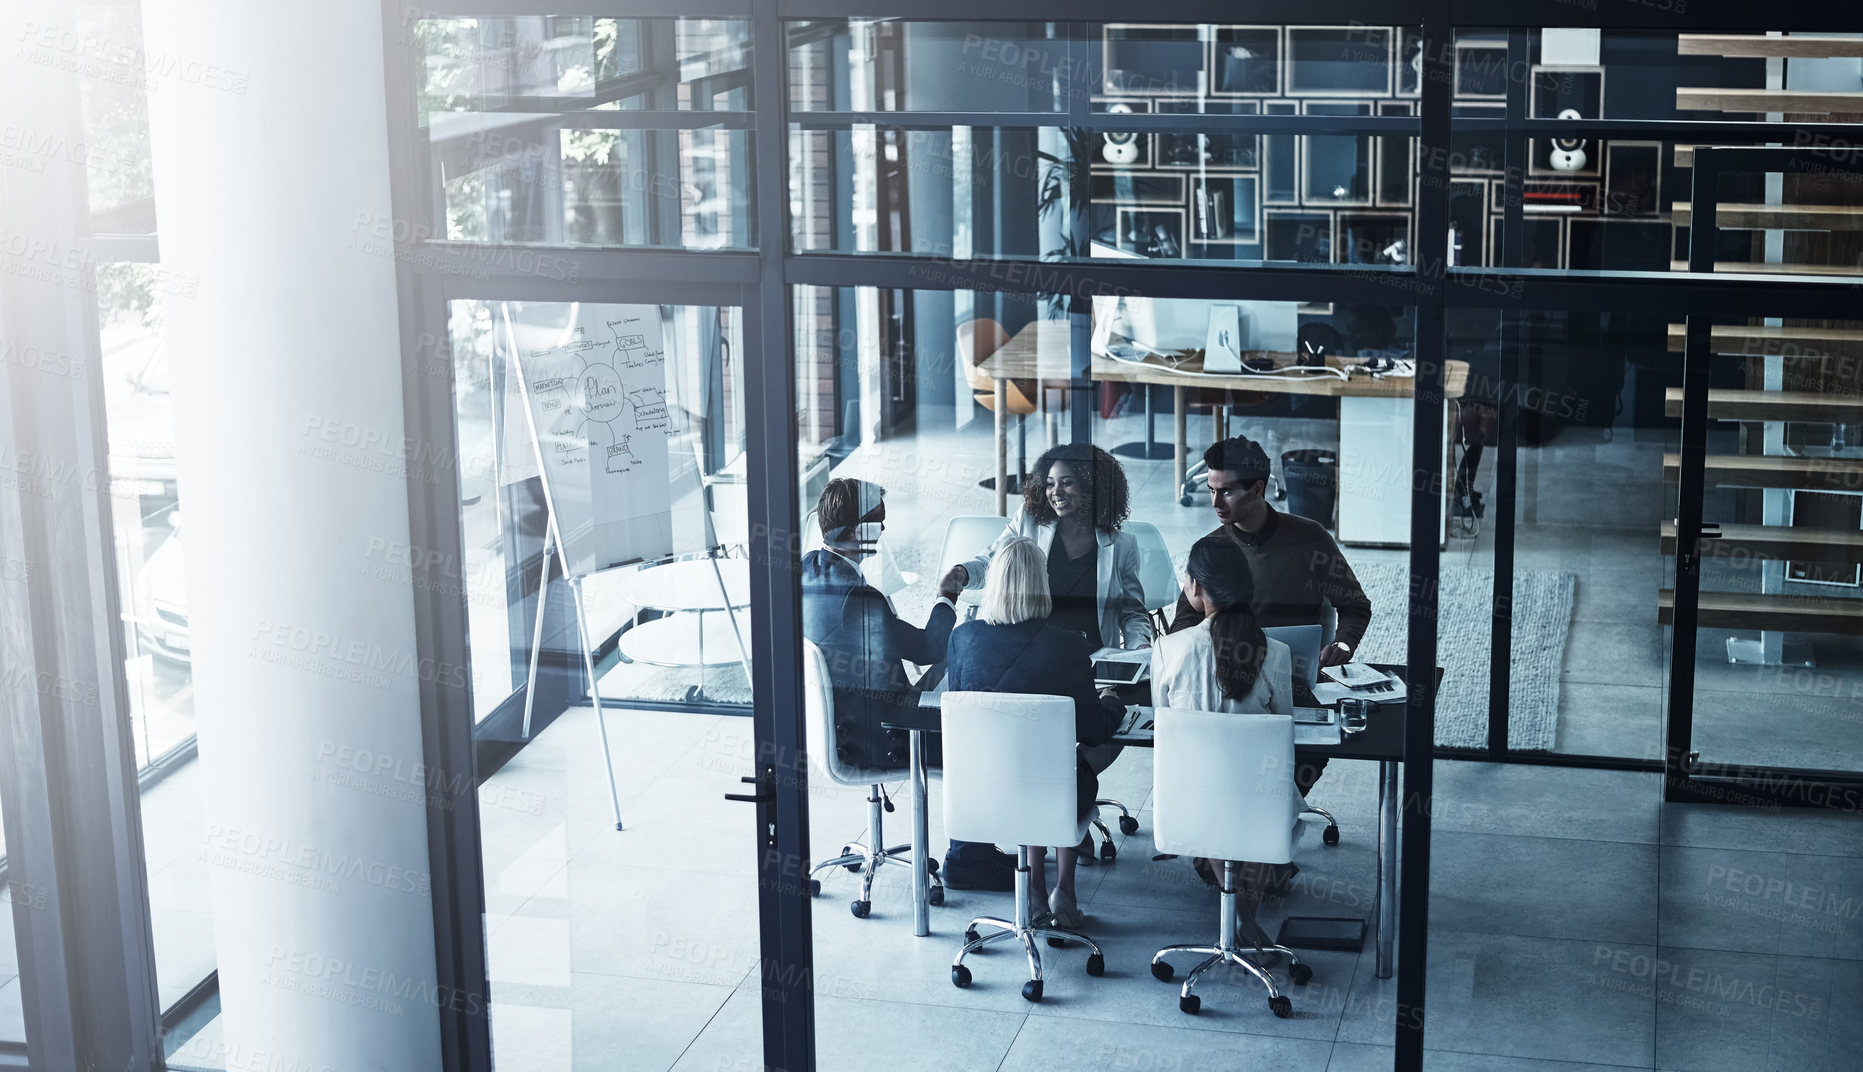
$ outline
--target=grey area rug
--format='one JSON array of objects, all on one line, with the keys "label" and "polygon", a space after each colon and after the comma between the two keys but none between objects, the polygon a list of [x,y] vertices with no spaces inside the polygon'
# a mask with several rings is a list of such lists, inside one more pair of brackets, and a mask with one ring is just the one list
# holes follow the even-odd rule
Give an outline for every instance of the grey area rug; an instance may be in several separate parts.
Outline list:
[{"label": "grey area rug", "polygon": [[[1560,679],[1573,608],[1576,577],[1571,571],[1515,570],[1509,709],[1510,751],[1550,751],[1554,745],[1558,719]],[[1439,746],[1486,748],[1487,738],[1493,578],[1492,570],[1445,567],[1440,581],[1438,619],[1438,655],[1444,674],[1436,715],[1436,742]],[[1403,565],[1392,563],[1367,563],[1354,570],[1374,607],[1374,618],[1360,650],[1366,661],[1404,662],[1411,575]]]}]

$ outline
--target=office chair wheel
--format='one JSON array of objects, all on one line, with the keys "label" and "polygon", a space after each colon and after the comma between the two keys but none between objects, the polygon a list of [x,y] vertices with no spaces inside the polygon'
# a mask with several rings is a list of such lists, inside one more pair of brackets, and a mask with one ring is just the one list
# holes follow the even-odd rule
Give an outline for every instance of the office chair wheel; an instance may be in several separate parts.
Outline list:
[{"label": "office chair wheel", "polygon": [[1089,976],[1099,977],[1104,975],[1105,969],[1104,956],[1098,952],[1089,956],[1086,963],[1086,969]]},{"label": "office chair wheel", "polygon": [[953,985],[959,988],[968,988],[972,981],[971,971],[965,965],[954,965],[951,974]]},{"label": "office chair wheel", "polygon": [[926,866],[927,870],[930,874],[935,875],[939,873],[940,863],[935,857],[927,859]]},{"label": "office chair wheel", "polygon": [[1109,840],[1102,843],[1099,851],[1099,855],[1102,860],[1109,862],[1115,860],[1117,853],[1117,847]]},{"label": "office chair wheel", "polygon": [[[968,927],[964,933],[964,940],[968,943],[977,941],[981,934],[973,927]],[[981,950],[977,950],[974,952],[981,952]]]},{"label": "office chair wheel", "polygon": [[1174,975],[1174,969],[1170,963],[1163,961],[1156,961],[1151,964],[1151,974],[1157,979],[1164,982],[1170,982]]},{"label": "office chair wheel", "polygon": [[856,900],[850,903],[850,909],[853,915],[857,918],[868,918],[871,908],[871,902],[867,900]]},{"label": "office chair wheel", "polygon": [[1052,937],[1045,939],[1047,944],[1051,948],[1065,948],[1067,943],[1064,939]]},{"label": "office chair wheel", "polygon": [[817,879],[809,879],[809,891],[811,897],[819,896],[821,892],[821,882]]},{"label": "office chair wheel", "polygon": [[1196,497],[1188,492],[1181,496],[1179,501],[1181,506],[1186,507],[1191,507],[1195,505],[1196,501]]},{"label": "office chair wheel", "polygon": [[1330,846],[1338,846],[1340,839],[1339,828],[1335,825],[1329,825],[1323,830],[1322,839],[1325,845]]},{"label": "office chair wheel", "polygon": [[851,873],[860,873],[864,865],[857,862],[843,865],[846,870]]},{"label": "office chair wheel", "polygon": [[1182,1012],[1194,1015],[1200,1011],[1200,996],[1192,995],[1180,996],[1179,1007]]},{"label": "office chair wheel", "polygon": [[1022,989],[1022,995],[1027,1001],[1036,1002],[1041,1001],[1043,990],[1043,980],[1028,980]]},{"label": "office chair wheel", "polygon": [[1131,836],[1136,834],[1139,828],[1139,824],[1136,818],[1130,815],[1122,815],[1118,821],[1119,827],[1123,835]]},{"label": "office chair wheel", "polygon": [[1292,1010],[1291,1000],[1284,995],[1277,995],[1269,999],[1270,1008],[1278,1018],[1287,1018],[1291,1016]]},{"label": "office chair wheel", "polygon": [[942,906],[945,902],[945,888],[941,885],[933,885],[928,892],[928,903],[934,906]]},{"label": "office chair wheel", "polygon": [[1289,969],[1290,978],[1294,984],[1303,986],[1309,983],[1313,975],[1312,968],[1304,963],[1293,963]]}]

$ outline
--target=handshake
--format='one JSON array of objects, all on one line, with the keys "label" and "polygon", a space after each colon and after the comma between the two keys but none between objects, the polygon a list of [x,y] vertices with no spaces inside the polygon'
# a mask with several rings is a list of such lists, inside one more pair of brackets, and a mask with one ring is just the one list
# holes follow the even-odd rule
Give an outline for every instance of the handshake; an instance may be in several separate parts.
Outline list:
[{"label": "handshake", "polygon": [[938,590],[940,597],[955,601],[969,583],[969,575],[967,569],[962,565],[954,565],[943,575],[938,584]]}]

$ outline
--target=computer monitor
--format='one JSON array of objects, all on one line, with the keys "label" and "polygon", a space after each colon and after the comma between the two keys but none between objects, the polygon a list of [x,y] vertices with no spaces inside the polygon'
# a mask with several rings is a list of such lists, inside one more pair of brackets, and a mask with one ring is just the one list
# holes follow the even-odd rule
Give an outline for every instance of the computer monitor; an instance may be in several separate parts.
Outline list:
[{"label": "computer monitor", "polygon": [[1206,345],[1212,307],[1216,305],[1238,306],[1240,334],[1237,350],[1295,353],[1297,330],[1297,310],[1294,302],[1247,301],[1208,301],[1176,299],[1127,298],[1124,302],[1128,336],[1138,347],[1156,352],[1199,350]]},{"label": "computer monitor", "polygon": [[1309,690],[1317,684],[1319,669],[1319,658],[1322,645],[1322,626],[1315,624],[1264,628],[1264,632],[1269,638],[1281,641],[1290,648],[1293,667],[1292,676],[1296,684],[1304,684]]}]

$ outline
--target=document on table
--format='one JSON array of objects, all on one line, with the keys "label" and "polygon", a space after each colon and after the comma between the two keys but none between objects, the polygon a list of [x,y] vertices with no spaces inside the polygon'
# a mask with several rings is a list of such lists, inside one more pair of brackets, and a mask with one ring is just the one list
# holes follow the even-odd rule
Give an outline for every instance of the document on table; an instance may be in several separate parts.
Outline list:
[{"label": "document on table", "polygon": [[[1337,745],[1341,740],[1340,729],[1333,712],[1322,709],[1302,710],[1302,714],[1315,717],[1323,710],[1327,718],[1322,722],[1294,722],[1294,738],[1296,745],[1313,746]],[[1133,705],[1129,707],[1114,736],[1114,740],[1150,740],[1155,737],[1154,708]]]},{"label": "document on table", "polygon": [[1313,696],[1321,705],[1335,705],[1340,698],[1355,697],[1382,704],[1398,704],[1405,700],[1407,692],[1405,682],[1391,675],[1385,682],[1365,688],[1350,688],[1329,680],[1322,680],[1312,687]]}]

